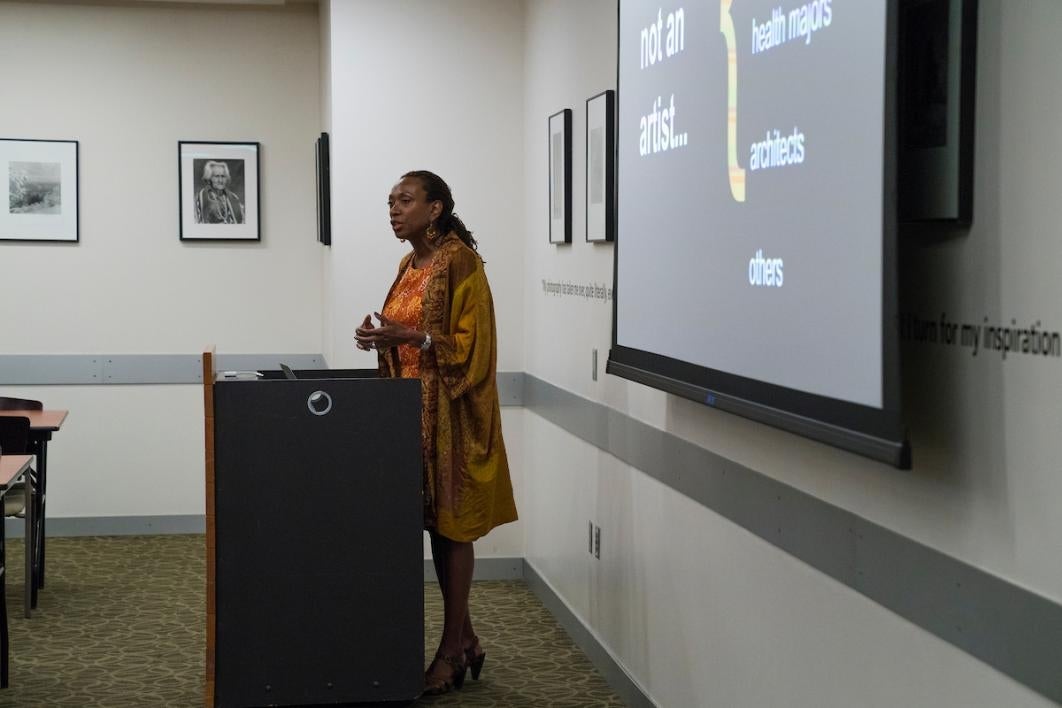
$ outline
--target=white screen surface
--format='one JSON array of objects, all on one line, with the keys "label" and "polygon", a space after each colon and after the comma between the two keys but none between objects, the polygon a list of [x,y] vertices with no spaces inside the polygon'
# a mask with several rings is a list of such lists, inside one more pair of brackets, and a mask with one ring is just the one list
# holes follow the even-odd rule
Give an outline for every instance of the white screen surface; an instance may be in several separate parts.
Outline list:
[{"label": "white screen surface", "polygon": [[621,0],[620,11],[616,344],[727,373],[834,399],[879,408],[883,407],[883,187],[886,0],[813,0],[809,2],[747,0],[670,3]]}]

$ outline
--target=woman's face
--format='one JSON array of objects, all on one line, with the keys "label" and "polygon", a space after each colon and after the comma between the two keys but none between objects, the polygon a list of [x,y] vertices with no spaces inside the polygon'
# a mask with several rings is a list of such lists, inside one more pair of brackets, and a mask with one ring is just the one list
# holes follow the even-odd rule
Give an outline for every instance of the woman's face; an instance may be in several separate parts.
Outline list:
[{"label": "woman's face", "polygon": [[405,239],[424,233],[441,208],[439,202],[428,202],[426,193],[419,179],[408,176],[396,184],[391,191],[388,200],[390,222],[396,238]]},{"label": "woman's face", "polygon": [[227,183],[228,179],[224,171],[221,168],[215,167],[212,170],[210,180],[213,189],[220,191],[224,189]]}]

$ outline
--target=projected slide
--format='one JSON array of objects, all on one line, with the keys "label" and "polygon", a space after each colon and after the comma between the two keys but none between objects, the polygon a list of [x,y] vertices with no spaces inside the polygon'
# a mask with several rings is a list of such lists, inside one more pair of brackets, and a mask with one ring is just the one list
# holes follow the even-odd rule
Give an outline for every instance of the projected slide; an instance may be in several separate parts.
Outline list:
[{"label": "projected slide", "polygon": [[886,16],[885,0],[691,0],[675,2],[620,0],[618,150],[618,220],[616,344],[811,394],[878,408],[883,407],[883,159]]}]

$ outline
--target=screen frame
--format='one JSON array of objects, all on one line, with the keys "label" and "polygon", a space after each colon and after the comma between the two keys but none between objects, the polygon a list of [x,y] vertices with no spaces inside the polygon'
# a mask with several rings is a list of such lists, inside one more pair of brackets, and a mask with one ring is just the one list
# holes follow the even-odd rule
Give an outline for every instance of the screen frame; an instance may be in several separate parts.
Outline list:
[{"label": "screen frame", "polygon": [[[621,199],[619,173],[622,168],[618,155],[622,126],[618,125],[615,151],[616,235],[614,245],[611,347],[605,372],[689,399],[908,470],[912,464],[910,444],[902,420],[899,337],[898,288],[898,228],[897,195],[898,126],[897,79],[899,0],[886,0],[885,32],[883,149],[882,240],[882,409],[876,408],[776,385],[617,344],[618,301],[623,292],[617,276],[621,243],[618,205]],[[617,1],[616,113],[624,95],[620,79],[620,42],[622,38],[622,2]]]}]

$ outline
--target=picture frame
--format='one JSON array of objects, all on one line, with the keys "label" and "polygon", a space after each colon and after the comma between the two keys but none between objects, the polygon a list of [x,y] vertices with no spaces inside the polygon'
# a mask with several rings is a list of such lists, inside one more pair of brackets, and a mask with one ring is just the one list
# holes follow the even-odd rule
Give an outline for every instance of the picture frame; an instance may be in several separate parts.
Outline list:
[{"label": "picture frame", "polygon": [[615,234],[615,90],[608,89],[586,100],[586,226],[585,241],[593,243],[613,242]]},{"label": "picture frame", "polygon": [[567,108],[549,116],[548,122],[548,161],[549,199],[548,207],[549,223],[549,243],[554,244],[570,244],[572,227],[571,206],[572,171],[571,167],[572,145],[571,137],[572,110]]},{"label": "picture frame", "polygon": [[315,142],[315,164],[317,204],[317,240],[324,245],[331,246],[330,211],[330,147],[329,136],[327,132],[322,132],[320,136]]},{"label": "picture frame", "polygon": [[260,241],[260,143],[254,142],[178,141],[179,235],[181,241]]},{"label": "picture frame", "polygon": [[0,210],[0,240],[35,242],[79,242],[79,142],[74,140],[0,139],[0,169],[5,173],[9,186],[7,198]]},{"label": "picture frame", "polygon": [[977,0],[909,0],[901,5],[898,74],[899,122],[898,207],[900,220],[904,222],[941,222],[964,226],[971,225],[973,216],[974,101],[976,77]]}]

